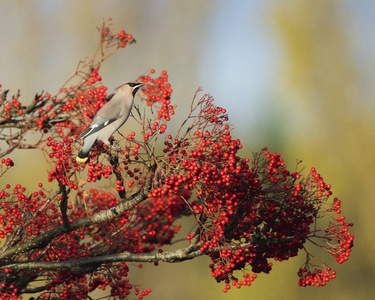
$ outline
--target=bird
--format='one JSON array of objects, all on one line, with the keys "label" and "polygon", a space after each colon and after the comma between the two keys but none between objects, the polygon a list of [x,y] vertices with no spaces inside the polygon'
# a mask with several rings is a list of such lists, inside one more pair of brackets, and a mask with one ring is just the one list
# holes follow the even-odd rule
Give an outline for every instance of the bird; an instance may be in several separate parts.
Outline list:
[{"label": "bird", "polygon": [[115,131],[119,129],[127,120],[130,114],[133,104],[135,96],[140,87],[144,86],[144,83],[134,82],[126,82],[116,87],[116,92],[110,101],[105,104],[96,114],[87,127],[75,141],[76,142],[83,139],[83,145],[81,150],[76,158],[76,161],[83,163],[87,161],[91,149],[95,142],[96,141],[100,141],[109,146],[119,151],[120,147],[111,145],[109,139]]}]

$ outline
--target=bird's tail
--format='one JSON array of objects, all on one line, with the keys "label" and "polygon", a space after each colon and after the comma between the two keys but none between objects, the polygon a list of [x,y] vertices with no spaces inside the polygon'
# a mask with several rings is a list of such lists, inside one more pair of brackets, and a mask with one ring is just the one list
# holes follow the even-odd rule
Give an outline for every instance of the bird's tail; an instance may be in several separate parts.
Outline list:
[{"label": "bird's tail", "polygon": [[79,153],[77,159],[76,157],[76,161],[81,162],[86,162],[87,160],[91,149],[96,140],[97,136],[97,134],[94,134],[87,136],[83,139],[84,141],[81,151]]}]

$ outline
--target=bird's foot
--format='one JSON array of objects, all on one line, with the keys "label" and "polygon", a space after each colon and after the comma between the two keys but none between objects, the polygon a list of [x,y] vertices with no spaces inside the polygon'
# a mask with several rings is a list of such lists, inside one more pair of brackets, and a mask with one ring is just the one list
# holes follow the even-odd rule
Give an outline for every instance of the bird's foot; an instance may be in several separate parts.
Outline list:
[{"label": "bird's foot", "polygon": [[113,139],[112,142],[112,144],[110,144],[110,147],[115,150],[117,151],[121,151],[121,147],[119,145],[119,141]]},{"label": "bird's foot", "polygon": [[116,145],[117,146],[111,145],[111,148],[117,151],[121,151],[121,147]]},{"label": "bird's foot", "polygon": [[121,149],[119,145],[119,141],[115,140],[111,140],[111,142],[107,141],[108,142],[103,142],[107,147],[117,151],[121,151]]}]

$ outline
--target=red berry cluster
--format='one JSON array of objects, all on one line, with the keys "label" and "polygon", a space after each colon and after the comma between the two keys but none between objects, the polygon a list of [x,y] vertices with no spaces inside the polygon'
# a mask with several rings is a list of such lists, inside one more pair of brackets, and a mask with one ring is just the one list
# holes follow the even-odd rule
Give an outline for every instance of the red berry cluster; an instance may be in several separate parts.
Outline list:
[{"label": "red berry cluster", "polygon": [[[239,270],[245,268],[246,264],[253,262],[254,257],[256,259],[256,248],[246,249],[244,246],[235,250],[222,248],[220,252],[210,254],[210,258],[214,261],[209,266],[211,270],[211,276],[215,278],[217,282],[224,281],[228,283],[228,275],[232,274],[234,270]],[[236,277],[232,282],[233,285],[238,284],[237,288],[239,288],[243,285],[248,285],[258,276],[256,274],[247,277],[245,281],[239,283]],[[225,292],[230,289],[230,285],[227,285],[224,291]]]},{"label": "red berry cluster", "polygon": [[5,158],[7,159],[1,159],[1,162],[2,166],[1,164],[0,168],[3,168],[4,164],[7,170],[9,168],[13,166],[14,166],[14,162],[9,158]]},{"label": "red berry cluster", "polygon": [[[53,111],[53,106],[59,103],[60,103],[61,99],[57,99],[54,104],[46,105],[51,98],[51,94],[46,94],[45,96],[41,95],[40,96],[36,98],[36,106],[38,106],[39,107],[37,111],[38,112],[38,116],[35,120],[39,129],[43,129],[43,133],[47,133],[52,124],[53,123],[49,122],[51,119],[56,118],[57,114],[60,113],[60,109],[58,113],[55,112],[57,111]],[[67,111],[62,108],[61,107],[61,111]]]},{"label": "red berry cluster", "polygon": [[[205,117],[207,120],[208,118],[210,123],[214,123],[218,122],[218,124],[221,124],[221,121],[228,121],[228,118],[226,114],[226,109],[225,109],[221,107],[214,106],[212,103],[208,103],[207,106],[207,108],[205,110],[206,114]],[[229,126],[227,125],[226,124],[225,129],[229,129]],[[206,131],[206,136],[208,136],[209,132],[207,133]]]},{"label": "red berry cluster", "polygon": [[[17,300],[19,299],[18,294],[18,288],[16,288],[13,284],[9,284],[9,285],[3,282],[0,286],[0,298],[6,300]],[[12,272],[13,271],[7,268],[4,268],[4,273],[11,276]]]},{"label": "red berry cluster", "polygon": [[53,141],[51,137],[48,138],[47,147],[51,147],[51,151],[48,157],[56,159],[56,167],[49,172],[48,181],[50,182],[56,179],[64,185],[68,186],[73,189],[78,189],[77,185],[75,181],[69,179],[69,175],[70,171],[75,169],[79,169],[78,162],[72,162],[72,149],[71,144],[73,143],[73,139],[64,137],[62,142]]},{"label": "red berry cluster", "polygon": [[[54,124],[56,132],[59,137],[64,138],[65,136],[69,136],[71,135],[70,132],[71,131],[74,129],[74,124],[70,121],[67,121],[63,122],[58,122]],[[63,129],[67,129],[69,131],[67,131]]]},{"label": "red berry cluster", "polygon": [[298,285],[303,287],[308,286],[318,286],[316,287],[322,286],[320,287],[325,286],[327,282],[331,279],[337,278],[336,277],[336,272],[329,267],[326,267],[324,271],[323,271],[319,269],[312,272],[307,268],[305,266],[304,268],[300,268],[300,269],[297,274],[300,278],[298,284]]},{"label": "red berry cluster", "polygon": [[[117,33],[113,33],[113,30],[111,24],[108,27],[104,22],[101,29],[101,42],[103,45],[102,49],[106,49],[105,50],[109,49],[113,46],[117,46],[117,48],[122,48],[126,47],[126,46],[136,42],[132,34],[126,33],[125,30],[121,30]],[[109,56],[110,55],[118,49],[115,49]],[[111,18],[108,20],[111,21]]]},{"label": "red berry cluster", "polygon": [[191,191],[183,190],[171,196],[152,198],[139,204],[136,215],[141,222],[141,226],[143,229],[144,234],[141,236],[144,244],[156,245],[160,247],[171,242],[176,233],[179,231],[180,227],[178,224],[177,227],[173,226],[176,217],[180,216],[182,212],[186,209],[187,201],[191,195]]},{"label": "red berry cluster", "polygon": [[[4,98],[2,103],[4,107],[0,113],[2,117],[9,120],[13,119],[19,124],[23,125],[25,120],[23,115],[27,115],[27,120],[31,128],[32,127],[36,127],[39,129],[43,129],[44,134],[52,126],[47,122],[52,118],[56,118],[56,113],[54,110],[51,114],[52,106],[50,105],[46,106],[52,96],[49,94],[41,95],[36,95],[34,99],[30,105],[26,106],[21,104],[19,100],[19,94],[15,97],[8,101],[6,97],[8,91],[4,91],[3,96]],[[57,104],[58,100],[54,103]]]},{"label": "red berry cluster", "polygon": [[[243,286],[251,286],[252,282],[257,278],[257,274],[254,274],[250,275],[249,273],[245,273],[243,276],[244,279],[240,281],[238,280],[234,280],[232,283],[232,285],[236,287],[238,289],[242,287]],[[223,290],[224,293],[226,293],[231,287],[230,283],[229,285],[228,283]]]},{"label": "red berry cluster", "polygon": [[4,159],[3,157],[0,162],[1,162],[0,167],[0,177],[4,175],[6,171],[7,171],[12,167],[14,166],[14,162],[9,158]]},{"label": "red berry cluster", "polygon": [[[139,168],[138,159],[139,161],[138,151],[139,147],[136,143],[133,150],[130,154],[124,154],[125,151],[122,151],[123,156],[119,155],[119,157],[121,160],[117,165],[105,164],[101,162],[95,162],[91,160],[86,163],[82,163],[78,165],[77,162],[73,164],[77,171],[79,171],[87,166],[87,182],[95,182],[100,180],[109,178],[111,174],[115,171],[120,174],[123,173],[124,175],[123,180],[117,180],[116,189],[118,191],[125,191],[125,185],[130,188],[136,185],[143,185],[143,169]],[[90,157],[94,157],[98,155],[98,152],[103,150],[93,148],[95,149],[91,149]],[[123,167],[120,165],[124,165]],[[133,164],[135,167],[133,168]]]},{"label": "red berry cluster", "polygon": [[119,37],[120,43],[120,47],[124,47],[129,43],[136,42],[131,34],[127,34],[124,30],[122,30],[116,35]]},{"label": "red berry cluster", "polygon": [[350,222],[343,222],[345,216],[341,216],[335,219],[340,222],[336,226],[332,226],[326,229],[326,232],[330,232],[331,235],[330,238],[331,241],[336,241],[337,244],[334,246],[330,254],[333,255],[338,263],[342,263],[348,260],[351,250],[353,246],[354,236],[348,232],[348,228],[354,225]]},{"label": "red berry cluster", "polygon": [[[103,222],[95,226],[95,229],[87,228],[85,230],[88,236],[91,236],[93,242],[86,245],[95,250],[95,246],[103,251],[107,254],[114,253],[120,253],[126,251],[135,253],[138,252],[143,252],[142,239],[136,224],[132,224],[129,219],[130,211],[127,212],[127,213],[113,220],[107,222]],[[109,209],[117,205],[120,201],[112,193],[108,193],[94,189],[90,189],[88,195],[84,192],[79,192],[81,203],[74,208],[72,216],[73,220],[77,220],[87,216],[87,210],[91,216],[92,215],[103,210]],[[93,251],[88,251],[87,255],[91,256],[99,253]],[[121,233],[120,235],[119,228],[121,228]]]},{"label": "red berry cluster", "polygon": [[[79,194],[80,201],[87,203],[86,206],[90,216],[101,211],[111,208],[115,206],[120,202],[114,194],[108,192],[100,191],[90,187],[88,195],[84,191],[84,193],[80,191]],[[84,205],[82,204],[74,208],[73,213],[72,219],[77,220],[83,218],[88,215],[86,209],[82,209]]]},{"label": "red berry cluster", "polygon": [[[22,228],[22,242],[40,234],[40,233],[57,226],[59,221],[58,217],[59,215],[58,210],[52,202],[46,206],[44,205],[47,197],[43,190],[41,189],[31,193],[27,192],[25,187],[18,184],[12,189],[9,183],[0,193],[1,209],[2,207],[3,212],[0,216],[0,238],[4,238],[8,234],[14,233],[18,228]],[[42,183],[39,183],[39,188],[43,187]]]},{"label": "red berry cluster", "polygon": [[[169,121],[171,115],[174,115],[174,106],[170,105],[170,101],[171,95],[173,91],[171,87],[170,83],[168,83],[168,76],[167,71],[162,71],[160,76],[156,79],[152,79],[149,75],[141,76],[138,80],[146,84],[142,89],[142,93],[146,96],[147,104],[149,106],[156,104],[160,104],[157,108],[158,114],[156,118],[159,119],[164,119],[165,121]],[[155,71],[153,68],[149,73],[154,73]]]},{"label": "red berry cluster", "polygon": [[51,281],[46,288],[46,292],[39,297],[42,299],[50,299],[54,300],[61,299],[82,299],[86,298],[89,291],[87,284],[87,274],[79,274],[73,273],[66,271],[58,271],[54,273],[54,277]]},{"label": "red berry cluster", "polygon": [[[170,242],[173,237],[179,230],[180,226],[172,225],[176,217],[186,208],[186,204],[185,200],[191,196],[191,191],[181,191],[180,195],[176,195],[169,197],[157,198],[153,198],[139,204],[136,210],[136,222],[130,222],[128,217],[130,213],[124,215],[109,222],[105,222],[97,225],[102,228],[93,238],[94,241],[104,243],[111,242],[112,251],[119,252],[127,251],[144,253],[153,250],[155,245],[159,247]],[[81,199],[87,203],[86,206],[89,210],[91,214],[113,207],[119,203],[115,196],[110,193],[100,192],[95,189],[90,189],[90,194],[87,199],[82,192],[80,195]],[[73,219],[79,219],[86,216],[86,210],[75,209],[73,212]],[[123,228],[121,235],[115,235],[119,239],[113,238],[110,241],[107,237],[114,233],[111,232],[118,232],[118,228]]]},{"label": "red berry cluster", "polygon": [[99,68],[94,68],[96,69],[93,69],[90,75],[91,78],[84,83],[89,86],[90,86],[96,83],[97,82],[101,81],[101,76],[99,74]]},{"label": "red berry cluster", "polygon": [[89,286],[89,292],[93,291],[98,288],[104,291],[108,286],[110,289],[110,295],[116,299],[128,299],[131,294],[132,289],[134,289],[134,295],[139,297],[137,299],[142,299],[151,293],[151,289],[149,288],[142,290],[138,287],[132,285],[127,277],[128,275],[129,269],[125,262],[123,262],[112,267],[112,272],[114,273],[107,272],[104,274],[95,273],[96,277],[94,277]]},{"label": "red berry cluster", "polygon": [[95,163],[89,162],[88,165],[89,166],[88,171],[88,175],[87,182],[95,182],[96,180],[100,180],[103,175],[103,178],[108,178],[112,173],[112,167],[109,165],[105,166],[101,163]]},{"label": "red berry cluster", "polygon": [[3,111],[5,114],[6,119],[11,119],[12,116],[23,115],[24,111],[24,107],[21,107],[21,103],[15,98],[13,98],[11,102],[10,100],[5,106],[3,110]]},{"label": "red berry cluster", "polygon": [[[103,290],[109,287],[111,296],[120,299],[126,299],[134,287],[129,282],[127,277],[129,270],[127,265],[123,262],[118,264],[106,264],[106,268],[102,272],[94,271],[91,277],[84,274],[75,274],[70,272],[60,271],[55,272],[54,278],[49,285],[47,290],[53,293],[58,293],[58,297],[62,298],[75,297],[79,296],[83,297],[88,293],[93,291],[98,288]],[[54,245],[53,249],[48,253],[50,258],[55,261],[58,257],[66,259],[73,259],[79,257],[86,257],[98,255],[98,251],[107,254],[115,253],[125,251],[131,249],[118,249],[119,245],[108,243],[104,243],[113,232],[116,227],[108,223],[107,226],[103,227],[103,231],[96,231],[97,235],[93,233],[92,229],[85,229],[80,232],[69,234],[66,239],[61,240],[61,245]],[[85,231],[89,231],[93,237],[92,242],[79,244],[75,242],[85,238]],[[98,200],[100,198],[113,199],[115,196],[108,194],[100,194],[101,197],[96,197],[97,191],[93,191],[92,196]],[[134,294],[140,299],[149,294],[150,290],[139,293],[139,289],[135,288]],[[106,237],[104,229],[110,230],[110,233]],[[61,285],[67,287],[61,292]],[[64,243],[68,243],[68,247],[63,247]]]},{"label": "red berry cluster", "polygon": [[90,275],[82,274],[77,274],[65,271],[56,271],[53,279],[46,289],[48,291],[41,295],[41,299],[83,299],[87,298],[87,294],[96,290],[96,289],[109,290],[111,296],[115,299],[130,299],[132,291],[138,299],[142,299],[151,293],[151,289],[148,288],[141,291],[140,288],[133,285],[129,282],[128,275],[129,269],[125,262],[117,264],[108,264],[103,272],[94,272]]}]

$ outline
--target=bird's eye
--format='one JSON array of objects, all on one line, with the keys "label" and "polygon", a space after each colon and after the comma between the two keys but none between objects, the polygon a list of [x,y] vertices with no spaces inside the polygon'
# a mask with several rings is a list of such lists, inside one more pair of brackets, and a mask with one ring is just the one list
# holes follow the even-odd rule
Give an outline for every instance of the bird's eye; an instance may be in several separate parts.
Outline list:
[{"label": "bird's eye", "polygon": [[138,84],[136,83],[128,83],[129,86],[132,87],[136,86]]}]

